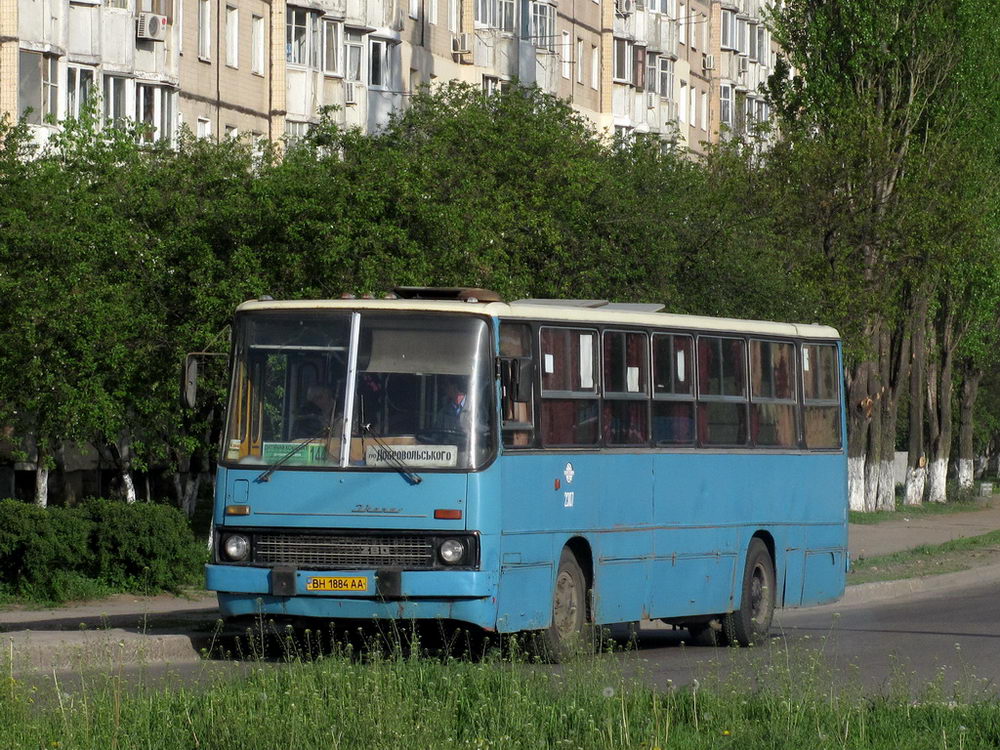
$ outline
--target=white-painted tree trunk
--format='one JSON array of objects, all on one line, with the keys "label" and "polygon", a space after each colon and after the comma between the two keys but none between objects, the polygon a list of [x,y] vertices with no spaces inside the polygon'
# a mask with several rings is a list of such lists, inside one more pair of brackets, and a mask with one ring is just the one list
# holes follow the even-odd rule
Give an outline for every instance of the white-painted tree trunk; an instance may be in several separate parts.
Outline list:
[{"label": "white-painted tree trunk", "polygon": [[928,470],[928,501],[941,503],[946,502],[947,498],[946,493],[947,463],[947,459],[934,459],[929,463]]},{"label": "white-painted tree trunk", "polygon": [[923,501],[924,492],[926,480],[926,468],[922,467],[918,468],[908,468],[906,477],[904,503],[906,505],[921,505]]},{"label": "white-painted tree trunk", "polygon": [[859,511],[865,511],[865,460],[864,456],[848,458],[848,490],[849,506],[850,510]]},{"label": "white-painted tree trunk", "polygon": [[959,459],[958,464],[958,484],[960,489],[965,490],[971,490],[974,482],[974,459]]},{"label": "white-painted tree trunk", "polygon": [[879,467],[877,462],[866,461],[865,466],[865,479],[864,508],[865,512],[871,512],[876,510],[878,506]]},{"label": "white-painted tree trunk", "polygon": [[893,469],[893,460],[880,460],[879,467],[879,473],[876,510],[891,511],[895,510],[895,481]]},{"label": "white-painted tree trunk", "polygon": [[48,480],[49,476],[49,469],[39,460],[36,469],[35,494],[35,504],[41,507],[47,507]]},{"label": "white-painted tree trunk", "polygon": [[135,504],[137,497],[134,482],[131,473],[128,471],[122,471],[122,479],[125,497],[127,504]]}]

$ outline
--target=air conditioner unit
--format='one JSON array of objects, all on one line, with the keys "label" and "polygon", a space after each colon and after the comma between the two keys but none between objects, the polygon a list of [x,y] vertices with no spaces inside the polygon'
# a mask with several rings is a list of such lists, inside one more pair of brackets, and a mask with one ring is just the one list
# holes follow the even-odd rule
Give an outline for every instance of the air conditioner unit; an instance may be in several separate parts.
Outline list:
[{"label": "air conditioner unit", "polygon": [[738,71],[743,74],[749,70],[749,59],[746,57],[738,57]]},{"label": "air conditioner unit", "polygon": [[472,34],[467,32],[453,35],[452,40],[452,53],[459,55],[472,54]]},{"label": "air conditioner unit", "polygon": [[715,58],[713,54],[705,54],[703,57],[703,70],[715,70]]},{"label": "air conditioner unit", "polygon": [[165,16],[151,13],[139,12],[136,23],[136,34],[137,38],[142,40],[165,41],[167,30],[167,17]]},{"label": "air conditioner unit", "polygon": [[635,0],[615,0],[615,6],[616,12],[620,15],[626,16],[632,14],[635,8]]},{"label": "air conditioner unit", "polygon": [[361,85],[356,82],[348,81],[344,81],[344,105],[355,105],[359,102],[357,98],[358,94],[357,87]]},{"label": "air conditioner unit", "polygon": [[656,108],[658,105],[659,95],[655,92],[647,92],[647,108],[652,109]]}]

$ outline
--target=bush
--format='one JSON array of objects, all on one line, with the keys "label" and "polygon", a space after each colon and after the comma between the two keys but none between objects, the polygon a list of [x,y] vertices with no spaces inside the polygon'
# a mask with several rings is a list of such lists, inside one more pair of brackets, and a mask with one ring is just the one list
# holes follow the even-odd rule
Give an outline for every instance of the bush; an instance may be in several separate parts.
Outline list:
[{"label": "bush", "polygon": [[204,551],[191,532],[186,518],[179,510],[165,505],[149,504],[128,505],[120,502],[96,499],[71,508],[43,508],[13,500],[0,501],[0,591],[12,596],[43,601],[60,601],[115,592],[152,593],[162,591],[176,591],[183,586],[197,582],[204,559]]}]

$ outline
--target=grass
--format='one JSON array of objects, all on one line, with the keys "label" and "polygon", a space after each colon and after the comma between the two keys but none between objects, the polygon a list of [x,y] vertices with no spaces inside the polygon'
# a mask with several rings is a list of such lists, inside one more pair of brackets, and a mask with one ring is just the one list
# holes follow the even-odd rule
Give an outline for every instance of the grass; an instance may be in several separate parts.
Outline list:
[{"label": "grass", "polygon": [[965,570],[994,562],[1000,561],[1000,530],[982,535],[957,539],[935,545],[925,545],[891,554],[867,558],[860,558],[852,563],[852,568],[848,576],[848,585],[883,580],[896,580]]},{"label": "grass", "polygon": [[934,503],[926,502],[920,505],[904,505],[901,498],[897,498],[895,511],[879,511],[871,512],[849,511],[849,523],[856,524],[878,524],[886,521],[899,520],[903,518],[915,518],[982,510],[988,506],[986,502],[987,498],[980,498],[967,493],[954,493],[953,498],[944,503]]},{"label": "grass", "polygon": [[[768,748],[937,749],[994,747],[1000,732],[1000,703],[945,694],[940,685],[930,685],[916,702],[907,690],[872,697],[850,689],[834,691],[818,657],[786,660],[785,653],[750,667],[751,672],[697,682],[683,689],[624,676],[621,660],[605,657],[581,658],[556,671],[492,652],[479,660],[413,655],[400,649],[359,653],[346,646],[313,661],[291,657],[281,665],[252,660],[243,677],[211,680],[201,686],[168,688],[131,684],[119,675],[91,671],[71,680],[55,674],[33,685],[6,675],[0,685],[0,747],[105,749],[110,748],[327,749],[363,747],[367,750],[410,748],[556,748],[633,749]],[[765,647],[759,655],[774,657]]]}]

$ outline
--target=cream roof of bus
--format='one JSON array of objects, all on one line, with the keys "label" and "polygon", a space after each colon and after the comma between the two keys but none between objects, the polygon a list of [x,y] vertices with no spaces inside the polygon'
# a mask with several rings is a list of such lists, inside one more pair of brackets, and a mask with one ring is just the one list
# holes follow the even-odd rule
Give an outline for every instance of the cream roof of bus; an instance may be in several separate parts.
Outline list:
[{"label": "cream roof of bus", "polygon": [[445,312],[486,315],[503,318],[515,318],[551,322],[565,322],[579,324],[598,324],[651,326],[674,329],[686,329],[758,334],[773,336],[790,336],[814,339],[839,339],[839,333],[832,327],[814,324],[801,324],[677,314],[662,312],[637,312],[598,307],[562,306],[553,303],[503,302],[477,303],[473,302],[406,299],[338,299],[334,300],[253,300],[245,302],[237,308],[237,312],[292,310],[379,310]]}]

